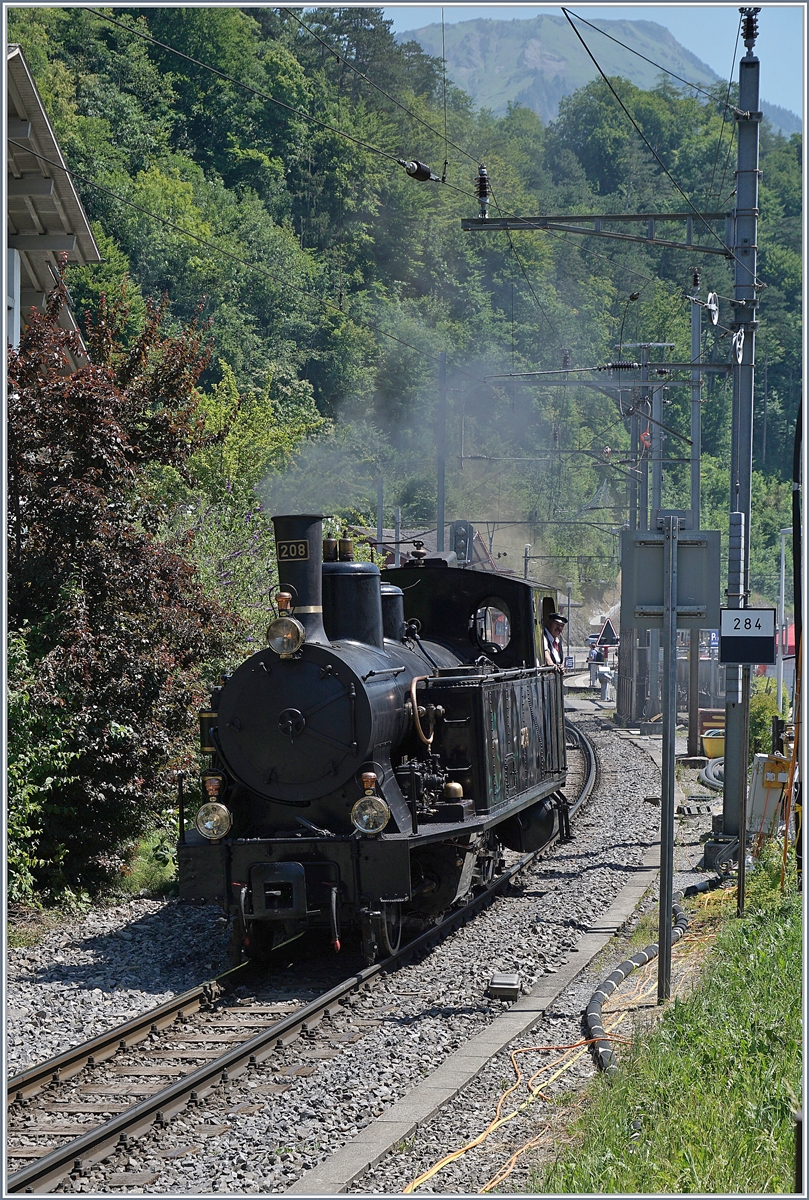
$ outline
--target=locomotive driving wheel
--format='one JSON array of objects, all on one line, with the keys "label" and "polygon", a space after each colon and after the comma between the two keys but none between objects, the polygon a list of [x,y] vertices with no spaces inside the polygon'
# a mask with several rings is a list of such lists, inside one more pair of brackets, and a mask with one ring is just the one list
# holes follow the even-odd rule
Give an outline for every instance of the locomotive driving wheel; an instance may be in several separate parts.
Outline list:
[{"label": "locomotive driving wheel", "polygon": [[376,939],[380,951],[385,954],[391,956],[397,953],[401,944],[402,930],[402,915],[400,902],[382,902],[382,916],[374,918]]}]

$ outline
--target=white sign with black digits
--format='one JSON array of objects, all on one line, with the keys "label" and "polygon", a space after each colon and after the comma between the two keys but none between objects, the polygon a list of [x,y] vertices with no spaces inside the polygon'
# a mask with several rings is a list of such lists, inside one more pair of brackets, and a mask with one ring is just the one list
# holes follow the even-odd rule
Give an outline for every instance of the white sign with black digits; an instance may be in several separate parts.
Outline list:
[{"label": "white sign with black digits", "polygon": [[734,609],[723,608],[720,613],[720,662],[743,664],[775,664],[776,613],[774,608],[760,609],[756,608]]},{"label": "white sign with black digits", "polygon": [[722,609],[720,615],[720,633],[722,637],[775,637],[775,609],[749,609]]}]

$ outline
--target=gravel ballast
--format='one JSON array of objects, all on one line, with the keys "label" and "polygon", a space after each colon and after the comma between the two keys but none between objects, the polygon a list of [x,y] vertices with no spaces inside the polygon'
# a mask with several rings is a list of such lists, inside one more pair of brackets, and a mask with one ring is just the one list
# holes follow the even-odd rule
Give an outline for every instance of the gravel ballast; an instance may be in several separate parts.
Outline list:
[{"label": "gravel ballast", "polygon": [[[660,809],[647,798],[660,795],[660,774],[650,755],[594,716],[580,719],[599,751],[601,778],[596,794],[574,825],[574,842],[556,845],[486,911],[423,958],[357,995],[345,1009],[318,1030],[317,1044],[340,1046],[333,1058],[320,1057],[311,1076],[282,1076],[283,1069],[307,1061],[305,1037],[185,1112],[164,1130],[155,1129],[82,1177],[65,1180],[58,1191],[105,1193],[115,1172],[115,1189],[181,1195],[281,1193],[306,1176],[307,1171],[349,1141],[509,1008],[509,1002],[489,999],[486,988],[494,972],[518,972],[524,996],[541,977],[554,975],[629,879],[658,832]],[[35,950],[11,951],[9,1004],[18,1010],[13,1029],[14,1071],[59,1052],[200,982],[227,967],[227,929],[217,910],[142,900],[86,918],[71,934],[48,935]],[[350,1191],[395,1194],[449,1150],[478,1134],[489,1123],[497,1097],[513,1077],[508,1055],[503,1052],[403,1146],[354,1181]],[[600,968],[577,977],[530,1037],[539,1044],[564,1044],[582,1037],[582,1013],[601,975]],[[465,1155],[422,1190],[475,1193],[502,1160],[487,1149]],[[585,1053],[557,1086],[565,1089],[592,1076],[594,1064]],[[531,1112],[508,1125],[509,1137],[533,1117]],[[695,881],[688,863],[675,888]],[[345,1039],[353,1031],[362,1034],[354,1045]],[[275,1092],[282,1078],[289,1089]],[[132,1187],[120,1175],[130,1173]]]},{"label": "gravel ballast", "polygon": [[48,931],[34,947],[8,948],[6,1007],[6,1061],[8,1074],[14,1075],[110,1029],[228,969],[228,938],[226,917],[215,907],[189,907],[172,900],[160,901],[139,898],[113,907],[96,910],[70,924]]}]

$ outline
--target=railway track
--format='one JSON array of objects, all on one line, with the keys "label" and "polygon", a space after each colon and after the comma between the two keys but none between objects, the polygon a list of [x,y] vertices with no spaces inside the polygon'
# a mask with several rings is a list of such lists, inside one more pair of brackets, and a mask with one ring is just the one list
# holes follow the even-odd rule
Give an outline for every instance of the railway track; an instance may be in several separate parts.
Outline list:
[{"label": "railway track", "polygon": [[[340,1031],[341,1017],[350,1008],[352,996],[372,987],[374,979],[423,954],[430,946],[472,919],[543,852],[522,856],[483,891],[381,963],[358,970],[308,1000],[275,998],[253,964],[245,963],[96,1038],[8,1079],[8,1163],[23,1163],[6,1179],[9,1195],[49,1192],[68,1176],[82,1174],[156,1125],[167,1125],[188,1106],[198,1104],[213,1091],[270,1061],[296,1040],[309,1041],[323,1021],[329,1028],[329,1047],[308,1047],[314,1057],[334,1056],[334,1046],[357,1039],[356,1026]],[[574,726],[568,724],[569,744],[582,750],[581,790],[570,808],[573,814],[584,804],[596,782],[596,759],[591,743]],[[202,1138],[228,1126],[202,1127],[197,1131]],[[127,1173],[126,1186],[145,1181]],[[281,1083],[268,1085],[277,1092],[285,1086]]]}]

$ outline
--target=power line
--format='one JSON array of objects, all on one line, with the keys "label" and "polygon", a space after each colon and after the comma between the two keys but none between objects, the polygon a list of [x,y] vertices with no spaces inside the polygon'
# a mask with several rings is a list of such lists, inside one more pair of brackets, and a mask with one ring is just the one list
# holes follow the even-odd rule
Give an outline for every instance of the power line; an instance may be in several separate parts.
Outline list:
[{"label": "power line", "polygon": [[[94,188],[151,219],[174,230],[183,236],[243,266],[250,271],[266,277],[266,265],[249,262],[220,245],[199,236],[170,220],[151,212],[135,202],[124,197],[92,179],[59,163],[9,137],[8,144],[22,150],[46,164],[89,186]],[[352,323],[359,328],[366,328],[436,362],[438,358],[392,334],[373,322],[360,322],[351,317]],[[337,304],[285,281],[286,286],[324,307],[345,315]],[[452,368],[459,374],[477,383],[489,386],[486,381],[465,371],[456,365]]]},{"label": "power line", "polygon": [[[590,50],[580,33],[573,24],[567,9],[563,7],[562,11],[581,44],[629,121],[671,183],[683,198],[714,239],[718,241],[725,249],[729,249],[696,207],[689,197],[673,176],[649,141],[620,97],[602,68]],[[746,264],[742,264],[735,254],[729,253],[737,265],[746,269]]]},{"label": "power line", "polygon": [[[214,67],[179,50],[175,47],[120,21],[97,9],[89,8],[92,13],[102,19],[125,30],[131,34],[161,48],[198,67],[209,72],[249,93],[276,105],[306,121],[347,140],[363,149],[400,165],[404,165],[404,160],[399,156],[372,144],[301,110]],[[473,194],[440,180],[447,187],[471,199],[475,198]],[[347,67],[351,65],[341,59]]]},{"label": "power line", "polygon": [[[642,59],[662,72],[678,80],[678,81],[712,99],[714,98],[712,92],[691,81],[686,80],[662,65],[647,57],[634,48],[629,46],[579,15],[571,13],[576,19],[586,25],[631,53]],[[729,93],[725,105],[735,113],[741,112],[729,103]]]},{"label": "power line", "polygon": [[[734,75],[740,29],[743,18],[740,14],[734,46],[733,55],[726,93],[726,106],[727,108]],[[710,201],[724,129],[725,122],[723,122],[716,149],[710,182],[706,194],[706,206]],[[730,140],[721,182],[717,191],[717,203],[724,185],[726,174],[733,143],[734,127]]]},{"label": "power line", "polygon": [[218,69],[193,57],[162,41],[110,16],[96,8],[89,8],[90,12],[102,19],[125,30],[131,34],[163,49],[203,69],[257,97],[268,101],[311,123],[347,139],[364,149],[398,163],[398,157],[327,123],[322,121],[299,109]]},{"label": "power line", "polygon": [[[282,11],[292,18],[300,27],[310,33],[313,37],[350,70],[394,104],[410,117],[440,138],[441,133],[398,100],[350,62],[347,58],[332,47],[309,26],[307,25],[288,8],[283,8]],[[480,162],[479,157],[472,155],[462,147],[447,138],[445,126],[444,136],[445,143],[451,146],[456,150],[476,163]],[[446,91],[445,93],[445,124],[446,126]]]}]

